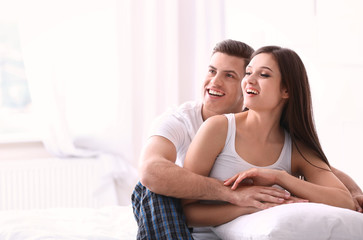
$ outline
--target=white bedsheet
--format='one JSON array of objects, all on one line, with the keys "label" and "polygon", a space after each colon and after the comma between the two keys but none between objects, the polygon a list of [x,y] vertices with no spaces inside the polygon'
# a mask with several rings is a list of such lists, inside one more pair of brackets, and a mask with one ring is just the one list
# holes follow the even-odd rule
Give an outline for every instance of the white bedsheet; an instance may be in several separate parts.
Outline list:
[{"label": "white bedsheet", "polygon": [[88,239],[89,240],[127,240],[136,239],[137,225],[132,212],[132,207],[131,206],[114,206],[99,208],[62,208],[18,211],[14,210],[4,211],[0,211],[0,240],[44,240],[49,239],[72,240]]},{"label": "white bedsheet", "polygon": [[[228,239],[271,240],[312,239],[363,240],[363,214],[349,210],[316,203],[298,203],[283,205],[241,217],[213,229],[222,239]],[[6,211],[0,211],[0,240],[80,240],[136,240],[137,225],[133,215],[131,205],[127,206],[114,206],[98,208],[60,208],[36,210]]]}]

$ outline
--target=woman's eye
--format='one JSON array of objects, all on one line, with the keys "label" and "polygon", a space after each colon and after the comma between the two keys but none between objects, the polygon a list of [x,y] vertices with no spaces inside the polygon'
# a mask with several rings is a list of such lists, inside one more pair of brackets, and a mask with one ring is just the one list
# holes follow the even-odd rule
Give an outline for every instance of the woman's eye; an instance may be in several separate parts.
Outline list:
[{"label": "woman's eye", "polygon": [[271,76],[268,74],[261,74],[260,73],[261,77],[267,78]]},{"label": "woman's eye", "polygon": [[251,75],[251,72],[246,72],[245,75]]}]

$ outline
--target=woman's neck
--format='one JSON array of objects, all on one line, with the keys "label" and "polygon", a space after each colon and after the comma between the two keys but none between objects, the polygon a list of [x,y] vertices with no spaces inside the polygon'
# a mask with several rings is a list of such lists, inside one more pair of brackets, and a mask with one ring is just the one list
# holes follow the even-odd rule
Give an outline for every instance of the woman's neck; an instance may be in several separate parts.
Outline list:
[{"label": "woman's neck", "polygon": [[245,119],[242,124],[244,134],[249,133],[251,137],[259,141],[264,142],[273,142],[281,140],[284,135],[283,129],[280,125],[280,119],[281,113],[275,112],[277,111],[271,112],[257,112],[253,110],[248,110],[245,114]]}]

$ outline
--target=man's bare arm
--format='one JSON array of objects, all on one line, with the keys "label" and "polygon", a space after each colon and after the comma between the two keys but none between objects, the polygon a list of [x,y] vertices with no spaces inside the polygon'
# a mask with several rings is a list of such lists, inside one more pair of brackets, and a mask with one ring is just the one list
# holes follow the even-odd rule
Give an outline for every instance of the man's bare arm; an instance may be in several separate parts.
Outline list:
[{"label": "man's bare arm", "polygon": [[359,186],[358,186],[352,178],[345,173],[333,167],[331,167],[332,171],[347,188],[350,192],[354,200],[356,207],[357,211],[362,212],[363,204],[363,193]]},{"label": "man's bare arm", "polygon": [[152,136],[146,144],[141,155],[140,178],[141,183],[152,191],[158,194],[180,198],[202,199],[217,200],[225,199],[228,191],[230,191],[223,186],[223,183],[215,179],[209,178],[199,175],[180,167],[175,164],[177,154],[175,147],[172,142],[165,138],[160,136]]},{"label": "man's bare arm", "polygon": [[234,191],[229,188],[224,186],[223,182],[213,178],[202,176],[180,167],[175,164],[176,158],[176,150],[173,144],[166,138],[159,136],[153,136],[148,141],[145,146],[141,155],[140,178],[141,183],[152,191],[158,194],[179,198],[190,199],[226,201],[239,206],[254,206],[258,208],[264,208],[263,202],[281,204],[281,198],[289,199],[284,190],[273,188],[266,190],[266,187],[256,186],[248,193],[241,189]]}]

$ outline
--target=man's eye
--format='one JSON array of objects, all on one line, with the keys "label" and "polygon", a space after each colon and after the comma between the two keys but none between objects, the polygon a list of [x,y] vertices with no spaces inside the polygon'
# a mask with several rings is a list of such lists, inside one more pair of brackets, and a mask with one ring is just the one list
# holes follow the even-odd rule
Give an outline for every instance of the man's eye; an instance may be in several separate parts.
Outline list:
[{"label": "man's eye", "polygon": [[246,72],[245,75],[251,75],[251,72]]},{"label": "man's eye", "polygon": [[229,78],[233,78],[234,76],[230,74],[227,74],[228,79]]},{"label": "man's eye", "polygon": [[216,73],[214,72],[216,71],[212,69],[211,68],[208,72],[212,74]]}]

